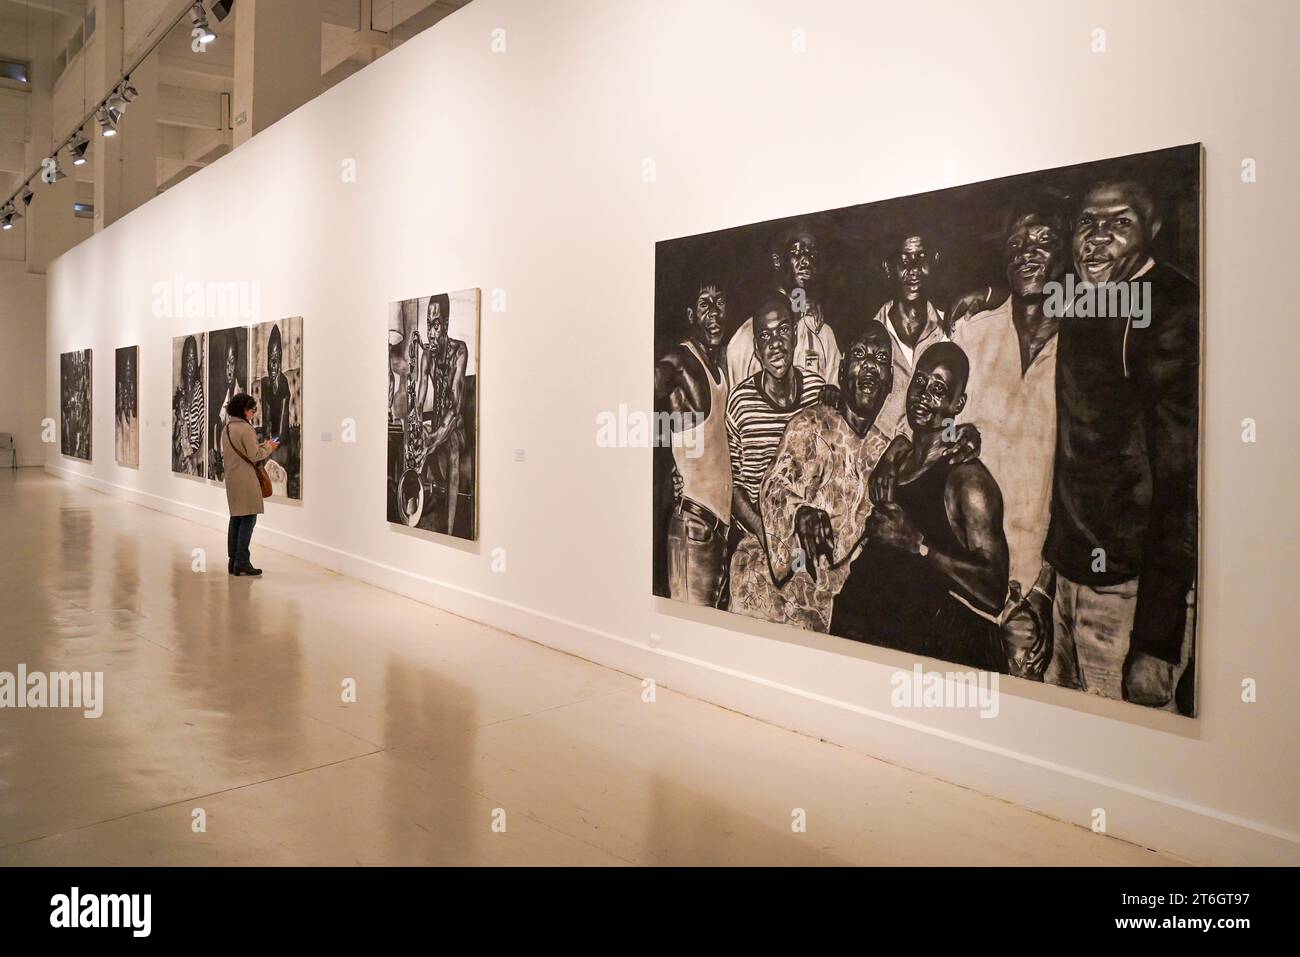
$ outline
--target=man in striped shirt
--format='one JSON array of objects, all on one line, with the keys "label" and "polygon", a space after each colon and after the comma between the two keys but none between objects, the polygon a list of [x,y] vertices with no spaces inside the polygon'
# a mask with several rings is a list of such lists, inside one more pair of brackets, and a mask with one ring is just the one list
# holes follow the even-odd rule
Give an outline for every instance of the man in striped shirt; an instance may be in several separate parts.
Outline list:
[{"label": "man in striped shirt", "polygon": [[818,374],[797,368],[793,362],[796,339],[795,320],[787,297],[775,295],[764,301],[754,315],[755,351],[761,370],[734,387],[728,400],[726,423],[733,481],[732,516],[744,533],[734,552],[730,565],[730,611],[770,620],[784,620],[784,616],[771,617],[765,606],[772,590],[763,586],[770,577],[763,524],[759,516],[759,494],[762,481],[775,457],[788,421],[800,410],[818,402],[826,381]]},{"label": "man in striped shirt", "polygon": [[205,473],[204,448],[205,408],[202,368],[203,364],[199,337],[187,336],[182,346],[181,367],[181,384],[173,398],[173,471],[203,477]]}]

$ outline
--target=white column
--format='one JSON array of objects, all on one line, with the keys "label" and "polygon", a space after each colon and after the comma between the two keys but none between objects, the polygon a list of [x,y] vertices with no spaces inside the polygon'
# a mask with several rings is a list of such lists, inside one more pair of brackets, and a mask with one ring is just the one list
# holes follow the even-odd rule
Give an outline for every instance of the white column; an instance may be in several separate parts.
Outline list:
[{"label": "white column", "polygon": [[240,0],[235,8],[234,109],[233,143],[236,148],[255,134],[268,127],[320,93],[321,89],[321,0]]}]

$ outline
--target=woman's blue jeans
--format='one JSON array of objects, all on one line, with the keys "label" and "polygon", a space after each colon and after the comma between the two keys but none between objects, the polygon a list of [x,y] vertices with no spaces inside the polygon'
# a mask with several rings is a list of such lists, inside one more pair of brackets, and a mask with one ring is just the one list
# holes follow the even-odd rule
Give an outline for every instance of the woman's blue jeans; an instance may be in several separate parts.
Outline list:
[{"label": "woman's blue jeans", "polygon": [[251,564],[249,549],[253,532],[257,518],[256,514],[240,516],[232,516],[229,521],[228,536],[228,556],[230,561],[234,563],[235,567],[243,567]]}]

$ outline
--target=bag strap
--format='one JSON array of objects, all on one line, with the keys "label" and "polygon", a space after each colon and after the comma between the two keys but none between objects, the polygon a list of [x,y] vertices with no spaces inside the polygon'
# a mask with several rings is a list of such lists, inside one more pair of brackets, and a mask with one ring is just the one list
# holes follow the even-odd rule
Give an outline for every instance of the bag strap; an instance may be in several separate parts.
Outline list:
[{"label": "bag strap", "polygon": [[233,439],[230,435],[230,424],[228,421],[225,427],[226,436],[229,440],[230,447],[239,455],[239,457],[256,470],[258,467],[257,463],[252,462],[239,448]]}]

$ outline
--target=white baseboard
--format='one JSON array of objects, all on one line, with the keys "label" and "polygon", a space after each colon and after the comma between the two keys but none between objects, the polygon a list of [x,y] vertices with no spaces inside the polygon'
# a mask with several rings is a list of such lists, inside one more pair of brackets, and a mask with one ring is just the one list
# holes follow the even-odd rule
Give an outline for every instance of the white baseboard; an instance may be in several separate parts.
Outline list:
[{"label": "white baseboard", "polygon": [[[631,675],[653,675],[659,685],[1010,802],[1063,821],[1086,827],[1092,807],[1106,807],[1108,834],[1199,863],[1225,865],[1300,865],[1300,835],[1207,807],[943,731],[852,703],[827,697],[603,631],[487,595],[358,556],[258,524],[260,543],[367,583]],[[228,515],[119,485],[46,463],[46,472],[155,510],[224,531]],[[1086,808],[1076,796],[1083,790],[1087,793]]]}]

